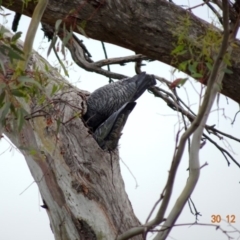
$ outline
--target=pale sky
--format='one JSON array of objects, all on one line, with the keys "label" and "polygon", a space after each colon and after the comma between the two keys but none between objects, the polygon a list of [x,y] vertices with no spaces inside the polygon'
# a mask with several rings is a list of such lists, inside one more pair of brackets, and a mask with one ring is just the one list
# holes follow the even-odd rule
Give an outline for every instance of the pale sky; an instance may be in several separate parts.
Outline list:
[{"label": "pale sky", "polygon": [[[173,111],[161,100],[146,92],[138,101],[126,124],[119,146],[121,158],[131,171],[134,177],[130,173],[128,169],[121,163],[121,169],[127,191],[136,215],[144,223],[153,205],[158,199],[166,182],[172,158],[175,142],[175,135],[179,128],[179,116]],[[42,204],[41,197],[23,157],[17,149],[11,147],[9,140],[4,137],[0,142],[0,187],[1,191],[0,206],[0,240],[13,240],[17,239],[32,240],[53,240],[54,238],[51,232],[47,215],[40,205]],[[200,158],[201,164],[208,163],[201,171],[200,179],[193,193],[192,198],[198,211],[203,215],[198,218],[200,223],[211,224],[211,215],[220,215],[223,220],[219,223],[224,230],[235,230],[231,227],[240,228],[240,170],[232,161],[229,167],[223,156],[211,143],[207,142],[200,152]],[[219,108],[215,105],[208,121],[209,125],[215,124],[218,129],[239,138],[240,114],[232,126],[231,122],[235,114],[239,109],[239,105],[224,96],[220,96]],[[228,238],[221,231],[209,226],[178,226],[172,231],[167,239],[180,240],[224,240]],[[97,74],[87,72],[74,65],[69,69],[70,77],[69,81],[80,88],[91,92],[99,87],[108,83],[108,79]],[[188,175],[188,155],[185,154],[178,170],[174,188],[174,192],[168,208],[168,214],[185,185]],[[191,84],[187,83],[179,90],[179,94],[196,110],[199,102],[199,96],[196,91],[200,91],[201,85],[192,79]],[[150,74],[154,74],[172,81],[180,76],[186,76],[177,72],[172,75],[172,68],[164,64],[152,62],[142,69]],[[101,43],[90,39],[81,37],[95,60],[104,59]],[[220,145],[230,151],[234,158],[240,163],[240,145],[228,139],[220,141],[210,135]],[[49,43],[43,39],[43,32],[39,31],[33,48],[45,57]],[[115,57],[132,55],[132,52],[106,43],[108,57]],[[188,205],[186,205],[177,223],[181,224],[194,222],[195,218],[190,212]],[[112,71],[120,72],[130,76],[135,75],[133,64],[128,64],[124,66],[117,66],[111,67]],[[204,7],[200,7],[193,11],[207,21],[212,21],[213,17],[208,9]],[[25,33],[29,23],[29,18],[22,17],[18,30]],[[0,23],[10,28],[14,14],[8,17],[6,22],[0,16]],[[235,215],[235,222],[230,227],[225,221],[228,215]],[[48,59],[53,65],[58,63],[53,54]],[[238,240],[240,233],[230,235]],[[181,4],[189,5],[188,1],[181,0]],[[202,1],[191,1],[196,5]],[[136,187],[135,177],[139,187]],[[23,33],[22,40],[26,37]]]}]

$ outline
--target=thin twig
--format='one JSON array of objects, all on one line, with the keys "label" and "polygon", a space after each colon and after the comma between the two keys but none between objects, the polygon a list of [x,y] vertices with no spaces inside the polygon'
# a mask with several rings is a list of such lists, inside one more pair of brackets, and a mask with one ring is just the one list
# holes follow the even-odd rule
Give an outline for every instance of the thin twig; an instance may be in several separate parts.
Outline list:
[{"label": "thin twig", "polygon": [[231,124],[233,125],[239,112],[240,112],[240,110],[238,111],[237,111]]},{"label": "thin twig", "polygon": [[[105,58],[106,59],[108,59],[107,53],[104,42],[101,41],[102,47],[104,52]],[[107,68],[110,73],[110,66],[111,65],[107,64]],[[113,82],[112,78],[110,76],[109,79],[109,83]]]},{"label": "thin twig", "polygon": [[213,7],[209,1],[210,0],[203,0],[206,4],[213,12],[217,17],[220,23],[223,24],[223,20],[221,16],[217,10]]}]

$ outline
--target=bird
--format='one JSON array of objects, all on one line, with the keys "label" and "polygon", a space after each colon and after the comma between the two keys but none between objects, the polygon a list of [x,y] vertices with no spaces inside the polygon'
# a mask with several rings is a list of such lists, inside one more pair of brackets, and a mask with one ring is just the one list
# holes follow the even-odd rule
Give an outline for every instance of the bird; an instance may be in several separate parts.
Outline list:
[{"label": "bird", "polygon": [[136,102],[129,102],[125,104],[119,109],[119,110],[115,112],[97,128],[93,135],[94,139],[96,140],[98,144],[103,150],[112,151],[117,147],[120,138],[122,134],[122,130],[125,125],[126,122],[130,113],[131,113],[134,108],[136,104]]},{"label": "bird", "polygon": [[93,132],[107,119],[115,112],[119,110],[123,105],[129,102],[133,102],[139,98],[144,92],[148,88],[154,85],[156,85],[156,81],[154,76],[143,72],[130,78],[126,78],[117,82],[111,83],[99,88],[92,93],[87,100],[87,110],[83,117],[84,120],[88,126],[91,130]]}]

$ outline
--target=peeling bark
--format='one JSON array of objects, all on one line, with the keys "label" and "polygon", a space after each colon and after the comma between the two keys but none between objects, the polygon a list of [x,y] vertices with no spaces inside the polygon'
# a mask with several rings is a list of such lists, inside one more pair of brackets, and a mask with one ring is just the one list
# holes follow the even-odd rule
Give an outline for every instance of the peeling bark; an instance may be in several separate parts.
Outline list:
[{"label": "peeling bark", "polygon": [[[175,46],[176,42],[175,32],[177,27],[181,25],[184,18],[188,18],[191,23],[189,29],[188,40],[193,44],[197,44],[190,40],[199,36],[203,36],[212,25],[211,25],[176,5],[164,0],[133,0],[129,1],[121,0],[88,0],[66,1],[50,0],[49,5],[43,17],[42,21],[54,26],[57,19],[64,19],[66,25],[73,27],[74,31],[80,33],[76,25],[80,26],[84,23],[86,23],[84,30],[89,37],[95,39],[114,44],[134,51],[145,55],[155,60],[157,60],[176,67],[179,65],[173,60],[171,53]],[[240,53],[240,41],[236,41],[235,47],[231,59],[233,74],[226,74],[223,83],[221,93],[239,103],[240,103],[240,82],[239,78],[240,74],[240,63],[239,59]],[[22,12],[22,1],[4,0],[3,6],[14,11]],[[31,16],[35,5],[30,1],[27,6],[23,10],[24,15]],[[190,59],[189,54],[185,54],[177,60],[178,63]],[[195,49],[202,48],[198,44]],[[75,12],[71,11],[76,8]],[[219,33],[221,31],[216,29]]]},{"label": "peeling bark", "polygon": [[[32,175],[38,186],[48,215],[51,223],[51,227],[56,240],[91,239],[114,239],[120,234],[132,227],[140,224],[133,212],[131,204],[125,191],[124,183],[120,171],[118,150],[111,152],[105,152],[98,145],[80,117],[87,111],[85,101],[89,93],[72,86],[61,77],[57,71],[53,68],[34,51],[30,63],[27,70],[31,72],[34,65],[41,72],[42,76],[48,78],[48,84],[42,93],[47,95],[47,102],[41,105],[37,104],[37,100],[33,98],[27,104],[24,100],[23,106],[29,114],[28,120],[19,134],[14,131],[14,119],[8,114],[7,125],[0,128],[0,132],[6,135],[24,155],[27,163]],[[64,87],[56,94],[49,98],[53,84],[64,84]],[[5,65],[7,72],[11,73],[8,58],[1,54],[1,58]],[[11,78],[12,74],[5,76],[1,74],[0,79],[0,83]],[[46,72],[44,67],[46,63],[50,71]],[[143,239],[139,235],[133,239]]]}]

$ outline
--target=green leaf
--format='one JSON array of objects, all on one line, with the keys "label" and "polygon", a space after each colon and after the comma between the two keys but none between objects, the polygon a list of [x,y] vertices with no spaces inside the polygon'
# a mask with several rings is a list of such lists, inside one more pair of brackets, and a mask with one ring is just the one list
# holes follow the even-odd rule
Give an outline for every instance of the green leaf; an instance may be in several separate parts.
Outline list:
[{"label": "green leaf", "polygon": [[25,93],[22,91],[18,89],[11,89],[11,94],[18,97],[22,97],[25,98],[26,97],[26,93]]},{"label": "green leaf", "polygon": [[192,73],[196,73],[196,68],[194,64],[189,64],[188,66],[188,70]]},{"label": "green leaf", "polygon": [[[64,67],[64,63],[59,59],[61,58],[58,58],[59,62],[63,69],[65,76],[68,76],[69,77],[68,71],[67,70],[65,66]],[[56,52],[55,50],[55,54],[58,54]]]},{"label": "green leaf", "polygon": [[50,45],[47,52],[47,56],[49,56],[51,52],[52,49],[54,48],[57,41],[57,37],[58,36],[54,35]]},{"label": "green leaf", "polygon": [[56,32],[58,32],[61,22],[62,24],[62,19],[58,19],[55,24],[55,28]]},{"label": "green leaf", "polygon": [[204,76],[202,74],[198,73],[193,73],[191,76],[191,77],[196,78],[202,78]]},{"label": "green leaf", "polygon": [[6,71],[4,65],[4,64],[0,58],[0,66],[2,70],[4,75],[6,75]]},{"label": "green leaf", "polygon": [[11,42],[15,42],[21,37],[22,33],[23,32],[18,32],[14,34],[11,40]]},{"label": "green leaf", "polygon": [[11,62],[12,63],[13,63],[13,59],[22,60],[23,60],[25,59],[10,47],[5,45],[1,45],[0,48],[0,53],[1,51],[4,55],[9,57]]},{"label": "green leaf", "polygon": [[21,76],[17,78],[19,79],[18,80],[22,83],[30,83],[35,85],[40,89],[42,89],[42,87],[39,82],[38,82],[32,78],[25,76]]},{"label": "green leaf", "polygon": [[193,54],[192,47],[188,47],[190,48],[188,49],[190,53],[191,56],[193,56]]},{"label": "green leaf", "polygon": [[[1,26],[0,29],[0,36],[3,36],[5,32],[6,34],[8,31],[5,27]],[[1,3],[0,5],[2,5]]]},{"label": "green leaf", "polygon": [[224,63],[228,66],[232,66],[231,61],[230,63],[230,58],[229,54],[225,54],[224,58],[223,59]]},{"label": "green leaf", "polygon": [[188,63],[189,63],[189,61],[185,61],[179,64],[179,69],[182,71],[186,71]]},{"label": "green leaf", "polygon": [[206,63],[207,68],[211,71],[213,67],[211,63],[207,62]]},{"label": "green leaf", "polygon": [[17,114],[14,106],[11,102],[10,109],[12,113],[13,113],[16,118],[17,118]]},{"label": "green leaf", "polygon": [[189,78],[185,78],[181,79],[181,81],[179,83],[179,85],[183,86],[186,82],[188,79]]},{"label": "green leaf", "polygon": [[66,37],[65,36],[63,40],[63,44],[65,47],[67,43],[68,43],[71,38],[73,34],[73,32],[68,32],[67,36]]},{"label": "green leaf", "polygon": [[2,91],[1,95],[0,96],[0,108],[2,108],[3,104],[4,106],[3,102],[5,98],[5,91]]},{"label": "green leaf", "polygon": [[52,88],[51,94],[50,95],[51,97],[57,92],[58,88],[58,86],[54,84]]},{"label": "green leaf", "polygon": [[46,72],[49,72],[48,64],[45,63],[44,66],[45,71],[46,69]]},{"label": "green leaf", "polygon": [[188,50],[184,50],[180,52],[179,51],[178,55],[183,55],[188,52],[186,51]]},{"label": "green leaf", "polygon": [[87,21],[85,20],[84,20],[79,24],[81,25],[77,25],[77,29],[79,30],[81,34],[88,38],[88,37],[84,29],[86,28]]},{"label": "green leaf", "polygon": [[10,44],[11,48],[12,48],[18,52],[23,55],[25,53],[23,51],[14,44]]},{"label": "green leaf", "polygon": [[4,105],[4,106],[1,116],[0,121],[2,124],[3,126],[5,122],[5,118],[8,113],[9,112],[11,103],[10,102],[6,102]]},{"label": "green leaf", "polygon": [[223,70],[226,74],[232,74],[233,72],[233,71],[227,68]]},{"label": "green leaf", "polygon": [[30,149],[29,152],[30,156],[31,154],[32,156],[37,154],[37,150],[33,149]]},{"label": "green leaf", "polygon": [[179,45],[170,53],[173,54],[178,54],[178,53],[183,51],[184,47],[184,45]]}]

